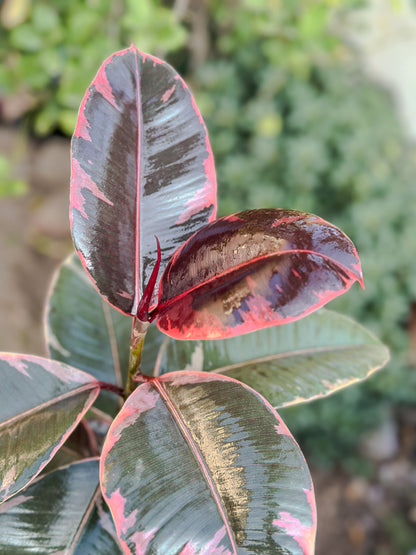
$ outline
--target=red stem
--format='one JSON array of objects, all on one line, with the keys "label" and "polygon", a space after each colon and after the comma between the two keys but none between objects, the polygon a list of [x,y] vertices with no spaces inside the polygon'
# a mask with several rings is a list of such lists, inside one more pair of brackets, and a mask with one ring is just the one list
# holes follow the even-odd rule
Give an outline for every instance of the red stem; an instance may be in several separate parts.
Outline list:
[{"label": "red stem", "polygon": [[99,381],[98,384],[99,382],[100,389],[109,391],[114,393],[122,397],[124,397],[124,389],[114,384],[106,382]]}]

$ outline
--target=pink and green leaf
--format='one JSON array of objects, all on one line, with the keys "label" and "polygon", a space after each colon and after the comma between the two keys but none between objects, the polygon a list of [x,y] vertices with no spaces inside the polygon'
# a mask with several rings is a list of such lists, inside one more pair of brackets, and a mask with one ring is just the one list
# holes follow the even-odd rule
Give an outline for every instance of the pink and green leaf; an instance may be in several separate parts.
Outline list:
[{"label": "pink and green leaf", "polygon": [[389,358],[389,350],[374,335],[352,319],[332,311],[320,309],[307,317],[285,325],[269,327],[246,335],[217,340],[193,341],[177,341],[170,339],[161,350],[155,370],[157,375],[180,370],[207,371],[232,377],[248,385],[260,393],[275,407],[281,407],[301,403],[326,396],[366,378],[386,364]]},{"label": "pink and green leaf", "polygon": [[172,257],[164,271],[161,282],[157,321],[159,328],[170,336],[179,339],[218,339],[254,331],[269,326],[289,323],[310,313],[349,289],[356,280],[362,284],[360,261],[352,241],[336,227],[314,215],[291,210],[261,209],[242,212],[216,220],[197,231]]},{"label": "pink and green leaf", "polygon": [[99,392],[100,384],[94,377],[61,363],[34,356],[18,355],[3,353],[0,357],[0,502],[4,501],[26,486],[45,467],[80,421],[83,416],[95,400]]},{"label": "pink and green leaf", "polygon": [[272,553],[313,554],[316,522],[313,488],[309,472],[299,447],[276,412],[258,393],[233,379],[208,373],[176,372],[142,383],[129,398],[111,426],[104,445],[101,461],[101,483],[104,496],[111,509],[120,541],[126,553],[216,553],[236,555],[242,553]]},{"label": "pink and green leaf", "polygon": [[[155,57],[140,52],[132,46],[113,55],[104,62],[83,99],[72,144],[71,221],[73,238],[82,262],[99,292],[114,306],[126,314],[135,315],[146,284],[151,274],[157,251],[154,235],[159,238],[162,248],[161,272],[172,253],[197,229],[216,217],[216,180],[212,153],[204,123],[187,86],[173,68]],[[157,300],[157,289],[153,302]]]},{"label": "pink and green leaf", "polygon": [[79,555],[98,553],[102,555],[115,555],[123,553],[118,541],[111,515],[102,497],[99,482],[99,459],[89,459],[51,472],[37,479],[23,492],[0,505],[0,552],[5,555],[21,555],[37,553],[47,554],[56,553]]}]

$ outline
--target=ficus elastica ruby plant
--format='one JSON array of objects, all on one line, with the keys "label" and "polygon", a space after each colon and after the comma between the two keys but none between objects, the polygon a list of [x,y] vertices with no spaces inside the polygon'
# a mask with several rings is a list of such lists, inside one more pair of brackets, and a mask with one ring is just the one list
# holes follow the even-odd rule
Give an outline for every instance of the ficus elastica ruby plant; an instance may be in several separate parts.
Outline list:
[{"label": "ficus elastica ruby plant", "polygon": [[216,218],[216,178],[213,156],[204,122],[186,83],[168,64],[131,46],[106,59],[84,96],[72,142],[70,221],[76,253],[66,259],[53,278],[45,309],[45,334],[48,358],[2,353],[0,363],[0,551],[3,555],[32,553],[204,555],[252,554],[313,554],[317,521],[313,484],[302,452],[277,412],[279,408],[320,398],[366,377],[386,363],[389,352],[373,335],[351,319],[320,307],[348,290],[354,282],[363,283],[359,257],[351,240],[338,228],[315,215],[288,209],[256,209]]}]

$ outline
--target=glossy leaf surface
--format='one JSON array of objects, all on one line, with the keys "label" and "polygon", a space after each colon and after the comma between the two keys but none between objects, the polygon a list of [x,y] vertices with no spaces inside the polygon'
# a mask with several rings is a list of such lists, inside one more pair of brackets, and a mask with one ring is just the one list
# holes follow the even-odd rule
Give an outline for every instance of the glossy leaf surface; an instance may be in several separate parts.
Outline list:
[{"label": "glossy leaf surface", "polygon": [[376,337],[352,319],[332,311],[321,309],[305,318],[286,325],[266,328],[247,335],[211,341],[169,341],[163,348],[155,371],[159,374],[180,370],[206,371],[229,376],[245,383],[260,393],[275,407],[281,407],[323,397],[365,378],[386,364],[389,358],[389,351]]},{"label": "glossy leaf surface", "polygon": [[196,232],[174,255],[166,268],[161,281],[158,326],[171,337],[182,339],[217,339],[249,332],[268,326],[290,322],[308,314],[344,292],[356,281],[362,282],[360,263],[354,245],[339,229],[314,215],[291,210],[266,209],[246,211],[219,219]]},{"label": "glossy leaf surface", "polygon": [[91,459],[59,469],[39,478],[20,494],[0,505],[0,551],[3,555],[48,554],[57,553],[79,555],[115,555],[123,553],[118,541],[111,515],[102,497],[99,484],[99,459]]},{"label": "glossy leaf surface", "polygon": [[[123,388],[126,381],[128,362],[130,337],[132,322],[131,318],[110,307],[95,290],[84,270],[78,257],[74,254],[67,258],[55,275],[48,295],[45,319],[45,333],[47,347],[51,358],[63,362],[90,373],[99,380],[115,384]],[[96,406],[111,415],[115,415],[121,407],[121,402],[113,393],[103,391],[97,400]]]},{"label": "glossy leaf surface", "polygon": [[216,180],[212,154],[205,125],[185,83],[169,65],[154,57],[141,53],[133,45],[128,49],[114,54],[104,62],[83,99],[72,144],[71,215],[73,239],[82,261],[99,291],[113,305],[125,313],[135,315],[140,300],[156,259],[156,234],[162,246],[162,270],[171,254],[198,228],[215,218],[216,204]]},{"label": "glossy leaf surface", "polygon": [[122,545],[127,553],[190,553],[244,554],[253,553],[313,553],[315,530],[315,508],[312,482],[306,464],[298,446],[275,411],[260,395],[237,381],[213,374],[190,372],[176,372],[140,385],[129,398],[110,428],[102,453],[101,482],[104,496],[111,509]]},{"label": "glossy leaf surface", "polygon": [[27,485],[46,465],[67,438],[97,397],[99,390],[99,384],[92,376],[61,363],[44,359],[40,357],[9,354],[2,354],[0,358],[0,502],[13,495]]}]

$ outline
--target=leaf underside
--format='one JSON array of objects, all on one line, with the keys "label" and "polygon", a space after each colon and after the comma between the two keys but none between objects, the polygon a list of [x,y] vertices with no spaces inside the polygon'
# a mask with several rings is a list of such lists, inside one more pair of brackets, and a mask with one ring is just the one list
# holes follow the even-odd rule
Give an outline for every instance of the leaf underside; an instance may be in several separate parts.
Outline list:
[{"label": "leaf underside", "polygon": [[1,387],[0,392],[0,502],[15,494],[24,487],[43,469],[79,422],[98,395],[100,384],[91,376],[61,363],[33,356],[2,354],[0,360]]},{"label": "leaf underside", "polygon": [[[74,242],[83,263],[97,289],[110,303],[126,314],[136,315],[138,304],[151,273],[156,257],[156,243],[154,235],[158,236],[162,247],[161,273],[169,257],[195,230],[215,218],[216,206],[216,180],[212,154],[205,126],[187,86],[173,68],[154,57],[142,53],[133,46],[113,55],[104,62],[83,99],[72,144],[71,211],[71,225]],[[153,301],[157,301],[157,289]]]},{"label": "leaf underside", "polygon": [[172,337],[179,339],[217,339],[250,332],[267,326],[288,323],[304,316],[346,291],[356,281],[362,282],[360,263],[354,245],[338,228],[314,215],[291,210],[266,209],[246,211],[219,219],[196,232],[172,257],[162,276],[157,321],[159,328]]},{"label": "leaf underside", "polygon": [[110,429],[103,449],[101,472],[101,483],[104,496],[111,509],[121,543],[127,553],[212,553],[231,554],[258,553],[313,553],[315,530],[315,510],[313,488],[308,469],[299,448],[275,411],[260,395],[235,380],[207,373],[176,372],[140,385],[126,402]]},{"label": "leaf underside", "polygon": [[0,552],[4,555],[21,555],[37,553],[47,554],[56,553],[70,553],[74,555],[96,554],[105,555],[115,555],[123,553],[118,541],[111,515],[101,495],[99,484],[99,459],[92,459],[69,465],[39,478],[22,493],[0,505]]},{"label": "leaf underside", "polygon": [[170,339],[162,348],[155,370],[156,375],[179,370],[208,371],[229,376],[248,385],[260,393],[276,408],[304,402],[329,395],[351,384],[364,379],[385,365],[389,358],[389,351],[375,336],[352,319],[332,311],[321,309],[306,317],[283,326],[273,326],[244,335],[218,340],[192,341],[177,341]]}]

